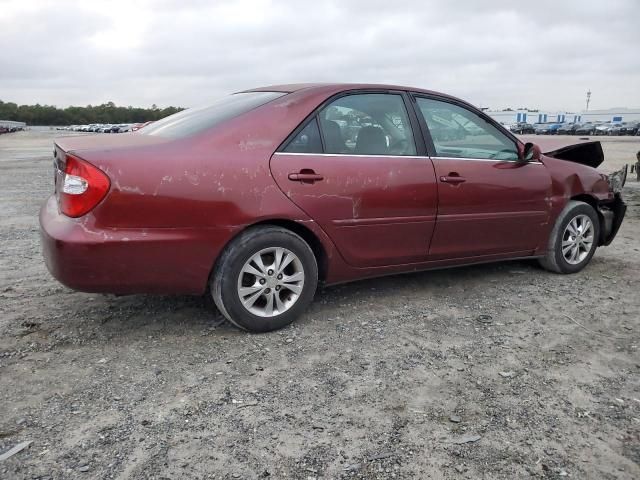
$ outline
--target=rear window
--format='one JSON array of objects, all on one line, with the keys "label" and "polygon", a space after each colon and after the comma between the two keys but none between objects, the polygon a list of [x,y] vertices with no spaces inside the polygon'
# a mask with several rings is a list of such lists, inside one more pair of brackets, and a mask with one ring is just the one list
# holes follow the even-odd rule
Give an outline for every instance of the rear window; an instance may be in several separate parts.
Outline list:
[{"label": "rear window", "polygon": [[189,136],[198,133],[267,103],[284,95],[284,92],[264,92],[248,92],[232,94],[206,106],[191,108],[166,117],[139,130],[139,134],[152,135],[176,139]]}]

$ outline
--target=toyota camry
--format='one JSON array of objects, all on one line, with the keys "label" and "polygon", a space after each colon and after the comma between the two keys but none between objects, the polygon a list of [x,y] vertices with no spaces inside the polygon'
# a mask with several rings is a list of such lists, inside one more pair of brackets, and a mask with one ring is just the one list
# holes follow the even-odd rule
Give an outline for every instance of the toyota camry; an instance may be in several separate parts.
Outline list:
[{"label": "toyota camry", "polygon": [[617,232],[626,210],[619,191],[625,181],[602,174],[596,168],[604,159],[599,141],[570,145],[524,142],[477,108],[455,97],[422,89],[383,85],[339,84],[275,85],[236,93],[209,104],[177,113],[132,132],[119,135],[65,136],[54,141],[54,192],[40,210],[42,244],[47,268],[61,282],[74,290],[122,294],[143,293],[211,295],[221,313],[237,326],[252,331],[268,331],[283,327],[298,318],[313,299],[318,283],[331,284],[390,274],[512,259],[535,259],[547,270],[568,275],[586,267],[598,247],[610,244]]}]

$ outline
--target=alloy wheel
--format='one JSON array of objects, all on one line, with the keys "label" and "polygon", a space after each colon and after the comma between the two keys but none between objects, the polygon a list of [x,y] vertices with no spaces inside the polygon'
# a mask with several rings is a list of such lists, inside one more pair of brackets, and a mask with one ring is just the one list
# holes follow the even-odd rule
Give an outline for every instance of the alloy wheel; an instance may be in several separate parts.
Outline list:
[{"label": "alloy wheel", "polygon": [[238,295],[243,306],[252,314],[262,317],[274,317],[290,309],[300,297],[304,286],[305,274],[302,263],[298,256],[288,249],[279,247],[274,247],[261,250],[249,258],[243,266],[238,277],[237,288]]},{"label": "alloy wheel", "polygon": [[562,236],[562,253],[564,258],[569,264],[574,265],[581,263],[589,254],[593,248],[594,238],[594,227],[590,218],[587,215],[581,214],[572,218],[567,225]]}]

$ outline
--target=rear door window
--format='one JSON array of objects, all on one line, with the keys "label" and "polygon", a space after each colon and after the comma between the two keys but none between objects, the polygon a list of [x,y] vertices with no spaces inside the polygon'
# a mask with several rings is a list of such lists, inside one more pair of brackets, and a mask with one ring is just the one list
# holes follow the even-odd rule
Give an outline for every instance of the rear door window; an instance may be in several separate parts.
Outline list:
[{"label": "rear door window", "polygon": [[283,150],[284,152],[295,153],[323,153],[322,145],[319,128],[318,127],[317,118],[314,116],[310,122],[289,142]]},{"label": "rear door window", "polygon": [[319,112],[318,118],[324,141],[325,153],[340,154],[383,155],[416,155],[416,147],[410,123],[403,99],[400,94],[364,93],[360,94],[351,94],[338,98]]}]

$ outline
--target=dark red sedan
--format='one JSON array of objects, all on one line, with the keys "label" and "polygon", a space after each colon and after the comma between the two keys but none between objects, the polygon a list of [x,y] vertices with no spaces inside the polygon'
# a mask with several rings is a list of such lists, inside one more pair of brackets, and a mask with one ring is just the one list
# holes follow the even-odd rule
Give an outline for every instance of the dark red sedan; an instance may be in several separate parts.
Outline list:
[{"label": "dark red sedan", "polygon": [[114,136],[68,136],[55,141],[55,192],[41,209],[40,219],[44,254],[48,268],[59,281],[74,289],[91,292],[211,294],[221,312],[234,324],[254,332],[281,328],[296,319],[312,301],[318,282],[329,284],[388,274],[517,258],[537,258],[546,269],[560,273],[577,273],[591,260],[597,246],[609,244],[616,234],[626,209],[619,193],[621,185],[594,169],[603,159],[599,142],[544,148],[521,141],[481,111],[458,99],[432,91],[385,85],[307,84],[273,86],[233,94],[211,105],[182,111],[135,132]]}]

